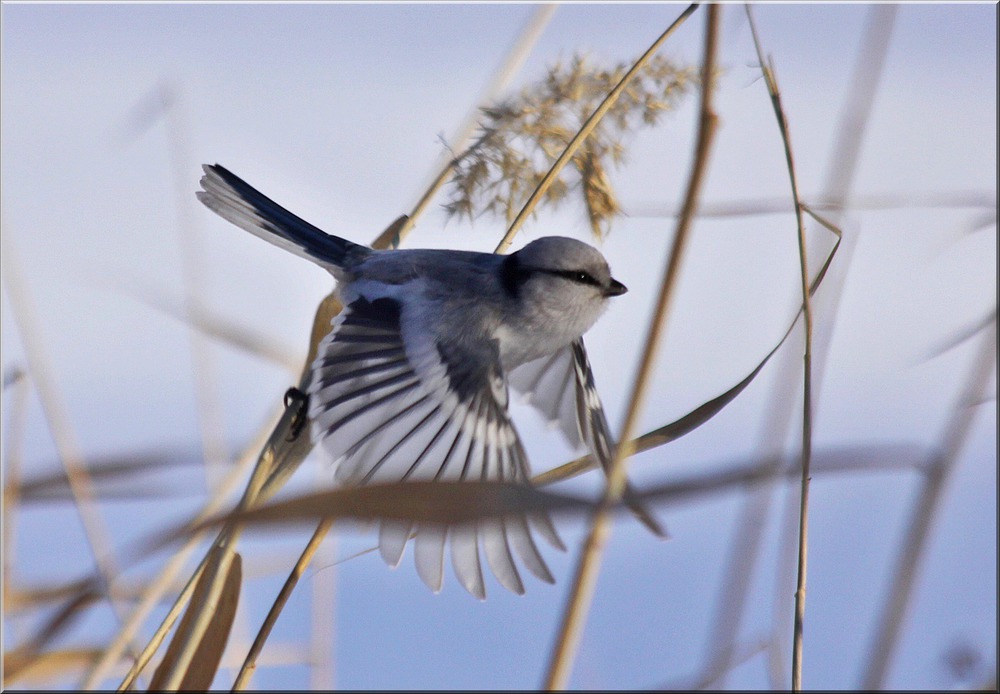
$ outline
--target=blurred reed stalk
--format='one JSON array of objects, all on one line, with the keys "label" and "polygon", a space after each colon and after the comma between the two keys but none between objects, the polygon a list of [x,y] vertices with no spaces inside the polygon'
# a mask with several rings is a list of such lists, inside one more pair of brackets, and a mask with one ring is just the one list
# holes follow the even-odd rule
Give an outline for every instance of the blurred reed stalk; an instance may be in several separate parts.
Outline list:
[{"label": "blurred reed stalk", "polygon": [[14,320],[19,329],[29,373],[37,393],[72,494],[75,507],[80,517],[90,552],[115,619],[120,623],[125,619],[115,583],[118,571],[113,544],[97,503],[94,486],[81,453],[68,411],[56,384],[53,370],[44,346],[36,311],[21,273],[21,263],[9,229],[5,228],[4,233],[0,234],[0,262]]},{"label": "blurred reed stalk", "polygon": [[[14,571],[16,564],[16,537],[17,515],[21,493],[21,471],[23,463],[23,448],[29,383],[25,373],[19,370],[15,373],[4,374],[4,391],[11,390],[11,402],[8,408],[8,419],[5,430],[3,453],[4,458],[3,475],[2,542],[2,604],[5,612],[11,609],[15,582]],[[20,630],[12,627],[15,642],[22,642]]]},{"label": "blurred reed stalk", "polygon": [[869,655],[861,680],[861,688],[871,691],[883,688],[889,666],[899,640],[900,634],[931,531],[940,509],[944,494],[974,422],[976,406],[988,396],[988,386],[996,384],[995,374],[997,358],[997,325],[995,315],[993,322],[986,327],[980,340],[979,350],[971,364],[967,376],[952,410],[953,414],[940,439],[943,443],[932,459],[915,502],[894,564],[890,573],[891,581],[886,591],[878,624],[867,651]]},{"label": "blurred reed stalk", "polygon": [[[201,230],[198,218],[192,213],[190,173],[195,169],[189,154],[190,130],[183,115],[180,89],[161,80],[155,89],[164,128],[177,218],[178,246],[181,253],[181,272],[184,289],[185,312],[192,317],[204,312],[203,294],[207,272],[204,263],[205,254],[200,242]],[[217,394],[217,375],[211,345],[203,334],[191,326],[189,334],[198,424],[200,430],[206,477],[206,488],[211,493],[217,477],[221,476],[229,457],[225,440],[225,419],[220,399]]]},{"label": "blurred reed stalk", "polygon": [[[195,533],[174,554],[144,591],[139,602],[123,626],[86,675],[79,688],[87,690],[97,688],[104,679],[110,675],[123,653],[125,645],[136,635],[144,620],[170,589],[191,555],[205,537],[205,533]],[[196,517],[197,522],[214,514],[223,506],[244,476],[264,442],[267,431],[261,431],[240,456],[232,468],[214,489],[214,493]],[[191,595],[204,563],[203,559],[178,595],[172,607],[146,647],[139,655],[122,684],[129,687],[161,642]]]}]

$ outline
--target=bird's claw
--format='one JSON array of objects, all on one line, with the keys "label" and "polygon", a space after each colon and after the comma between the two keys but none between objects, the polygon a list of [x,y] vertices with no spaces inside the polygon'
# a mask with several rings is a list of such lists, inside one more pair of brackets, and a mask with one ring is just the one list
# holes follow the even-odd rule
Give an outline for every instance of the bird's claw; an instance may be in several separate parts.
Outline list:
[{"label": "bird's claw", "polygon": [[297,403],[299,407],[291,422],[289,436],[286,440],[290,442],[296,440],[300,435],[307,421],[307,414],[309,398],[308,394],[293,386],[286,391],[284,395],[284,405],[286,409]]}]

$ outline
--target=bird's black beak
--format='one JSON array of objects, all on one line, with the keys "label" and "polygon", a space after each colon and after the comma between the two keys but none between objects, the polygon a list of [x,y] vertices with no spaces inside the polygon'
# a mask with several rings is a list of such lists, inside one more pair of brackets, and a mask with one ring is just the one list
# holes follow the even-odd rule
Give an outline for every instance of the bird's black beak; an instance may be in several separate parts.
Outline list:
[{"label": "bird's black beak", "polygon": [[608,287],[604,291],[604,297],[620,296],[628,291],[627,287],[615,279],[611,279]]}]

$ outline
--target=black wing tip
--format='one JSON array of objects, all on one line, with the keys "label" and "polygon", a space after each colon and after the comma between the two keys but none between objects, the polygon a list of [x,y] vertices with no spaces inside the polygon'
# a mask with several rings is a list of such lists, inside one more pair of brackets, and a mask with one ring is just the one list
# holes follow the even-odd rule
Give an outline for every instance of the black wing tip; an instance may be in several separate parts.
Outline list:
[{"label": "black wing tip", "polygon": [[203,184],[207,177],[216,176],[225,180],[230,179],[235,175],[219,163],[214,164],[202,164],[203,176],[201,180]]},{"label": "black wing tip", "polygon": [[248,184],[223,166],[217,164],[202,164],[203,175],[199,181],[202,191],[196,191],[196,197],[208,206],[208,201],[214,197],[211,187],[213,180],[216,186],[225,186],[240,194],[241,197],[246,197],[241,193]]},{"label": "black wing tip", "polygon": [[221,164],[216,163],[214,164],[203,164],[202,167],[204,174],[200,181],[203,188],[205,187],[206,181],[212,178],[217,178],[230,187],[242,193],[250,186],[245,181]]},{"label": "black wing tip", "polygon": [[626,490],[623,500],[636,519],[641,523],[659,540],[668,540],[672,539],[670,533],[662,525],[659,521],[642,503],[637,496],[633,489],[629,486]]}]

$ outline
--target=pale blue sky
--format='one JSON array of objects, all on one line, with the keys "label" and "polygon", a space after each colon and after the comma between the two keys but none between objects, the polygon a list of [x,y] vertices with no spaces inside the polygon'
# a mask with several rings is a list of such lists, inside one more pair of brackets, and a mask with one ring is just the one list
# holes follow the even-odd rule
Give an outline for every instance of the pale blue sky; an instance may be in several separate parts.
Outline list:
[{"label": "pale blue sky", "polygon": [[[202,262],[206,306],[302,355],[316,302],[331,288],[328,275],[212,216],[194,199],[201,163],[220,162],[308,220],[355,241],[367,241],[416,201],[443,150],[438,135],[451,136],[535,7],[531,5],[40,5],[4,3],[2,64],[3,234],[13,242],[41,324],[42,338],[85,454],[96,455],[162,446],[198,449],[191,353],[185,327],[132,297],[134,286],[181,298],[184,287],[177,222],[191,223]],[[996,307],[996,5],[902,5],[855,181],[859,195],[980,191],[993,206],[852,213],[843,230],[860,238],[845,286],[818,408],[817,446],[938,442],[977,344],[973,341],[928,362],[927,356],[939,343]],[[562,527],[569,554],[550,553],[557,586],[532,582],[521,599],[492,584],[486,604],[468,598],[449,574],[437,597],[420,584],[408,555],[394,572],[372,555],[337,566],[337,683],[339,687],[522,688],[539,685],[578,550],[581,523],[570,519]],[[675,540],[657,544],[627,517],[617,524],[572,682],[574,687],[648,687],[694,674],[702,656],[739,497],[661,509]],[[642,426],[669,422],[741,380],[784,332],[798,289],[795,231],[789,214],[700,221],[695,229]],[[815,481],[805,684],[817,688],[855,687],[916,480],[912,474],[884,473]],[[946,498],[888,685],[899,688],[947,686],[941,654],[959,639],[990,655],[996,648],[996,408],[992,400],[978,408],[976,425]],[[774,60],[791,128],[801,189],[808,197],[821,191],[869,5],[755,5],[761,37]],[[724,9],[718,112],[721,124],[704,199],[717,202],[788,194],[783,154],[741,5]],[[630,291],[589,334],[588,344],[612,424],[620,420],[674,221],[637,214],[616,222],[602,249]],[[522,85],[577,50],[607,64],[632,59],[681,11],[682,4],[560,5],[514,85]],[[773,368],[713,421],[684,439],[635,461],[634,476],[641,485],[720,465],[758,450]],[[676,113],[634,138],[628,164],[612,176],[627,210],[673,209],[680,200],[693,149],[694,97]],[[216,396],[222,404],[225,440],[235,452],[261,424],[295,376],[280,366],[213,344]],[[19,552],[27,578],[73,578],[90,568],[74,515],[49,506],[22,521]],[[499,220],[448,221],[436,206],[421,221],[409,244],[492,250],[503,229]],[[194,493],[177,502],[110,502],[105,510],[122,544],[200,506]],[[773,512],[741,642],[767,636],[772,605],[778,521]],[[130,133],[136,111],[162,79],[178,89],[182,149],[171,151],[164,120]],[[535,469],[547,469],[570,454],[524,411],[517,412]],[[552,233],[588,238],[583,210],[569,207],[528,224],[517,243]],[[55,454],[36,399],[26,429],[26,463],[50,466]],[[703,17],[697,12],[663,50],[681,62],[699,60]],[[3,302],[3,369],[24,365],[23,349],[5,286]],[[307,595],[302,594],[279,623],[274,641],[306,639]],[[248,628],[255,629],[281,578],[254,583]],[[290,553],[306,530],[282,543],[249,541],[246,561]],[[735,670],[730,687],[767,686],[762,656]],[[260,687],[307,686],[300,668],[258,672]],[[367,546],[372,536],[345,530],[339,540],[343,554]],[[111,633],[105,613],[91,619],[95,636]],[[593,491],[601,479],[592,474],[567,488]],[[183,180],[175,188],[170,157],[181,156]],[[304,486],[320,475],[310,466],[299,482]],[[993,224],[969,233],[990,212]],[[180,478],[197,489],[200,476]]]}]

